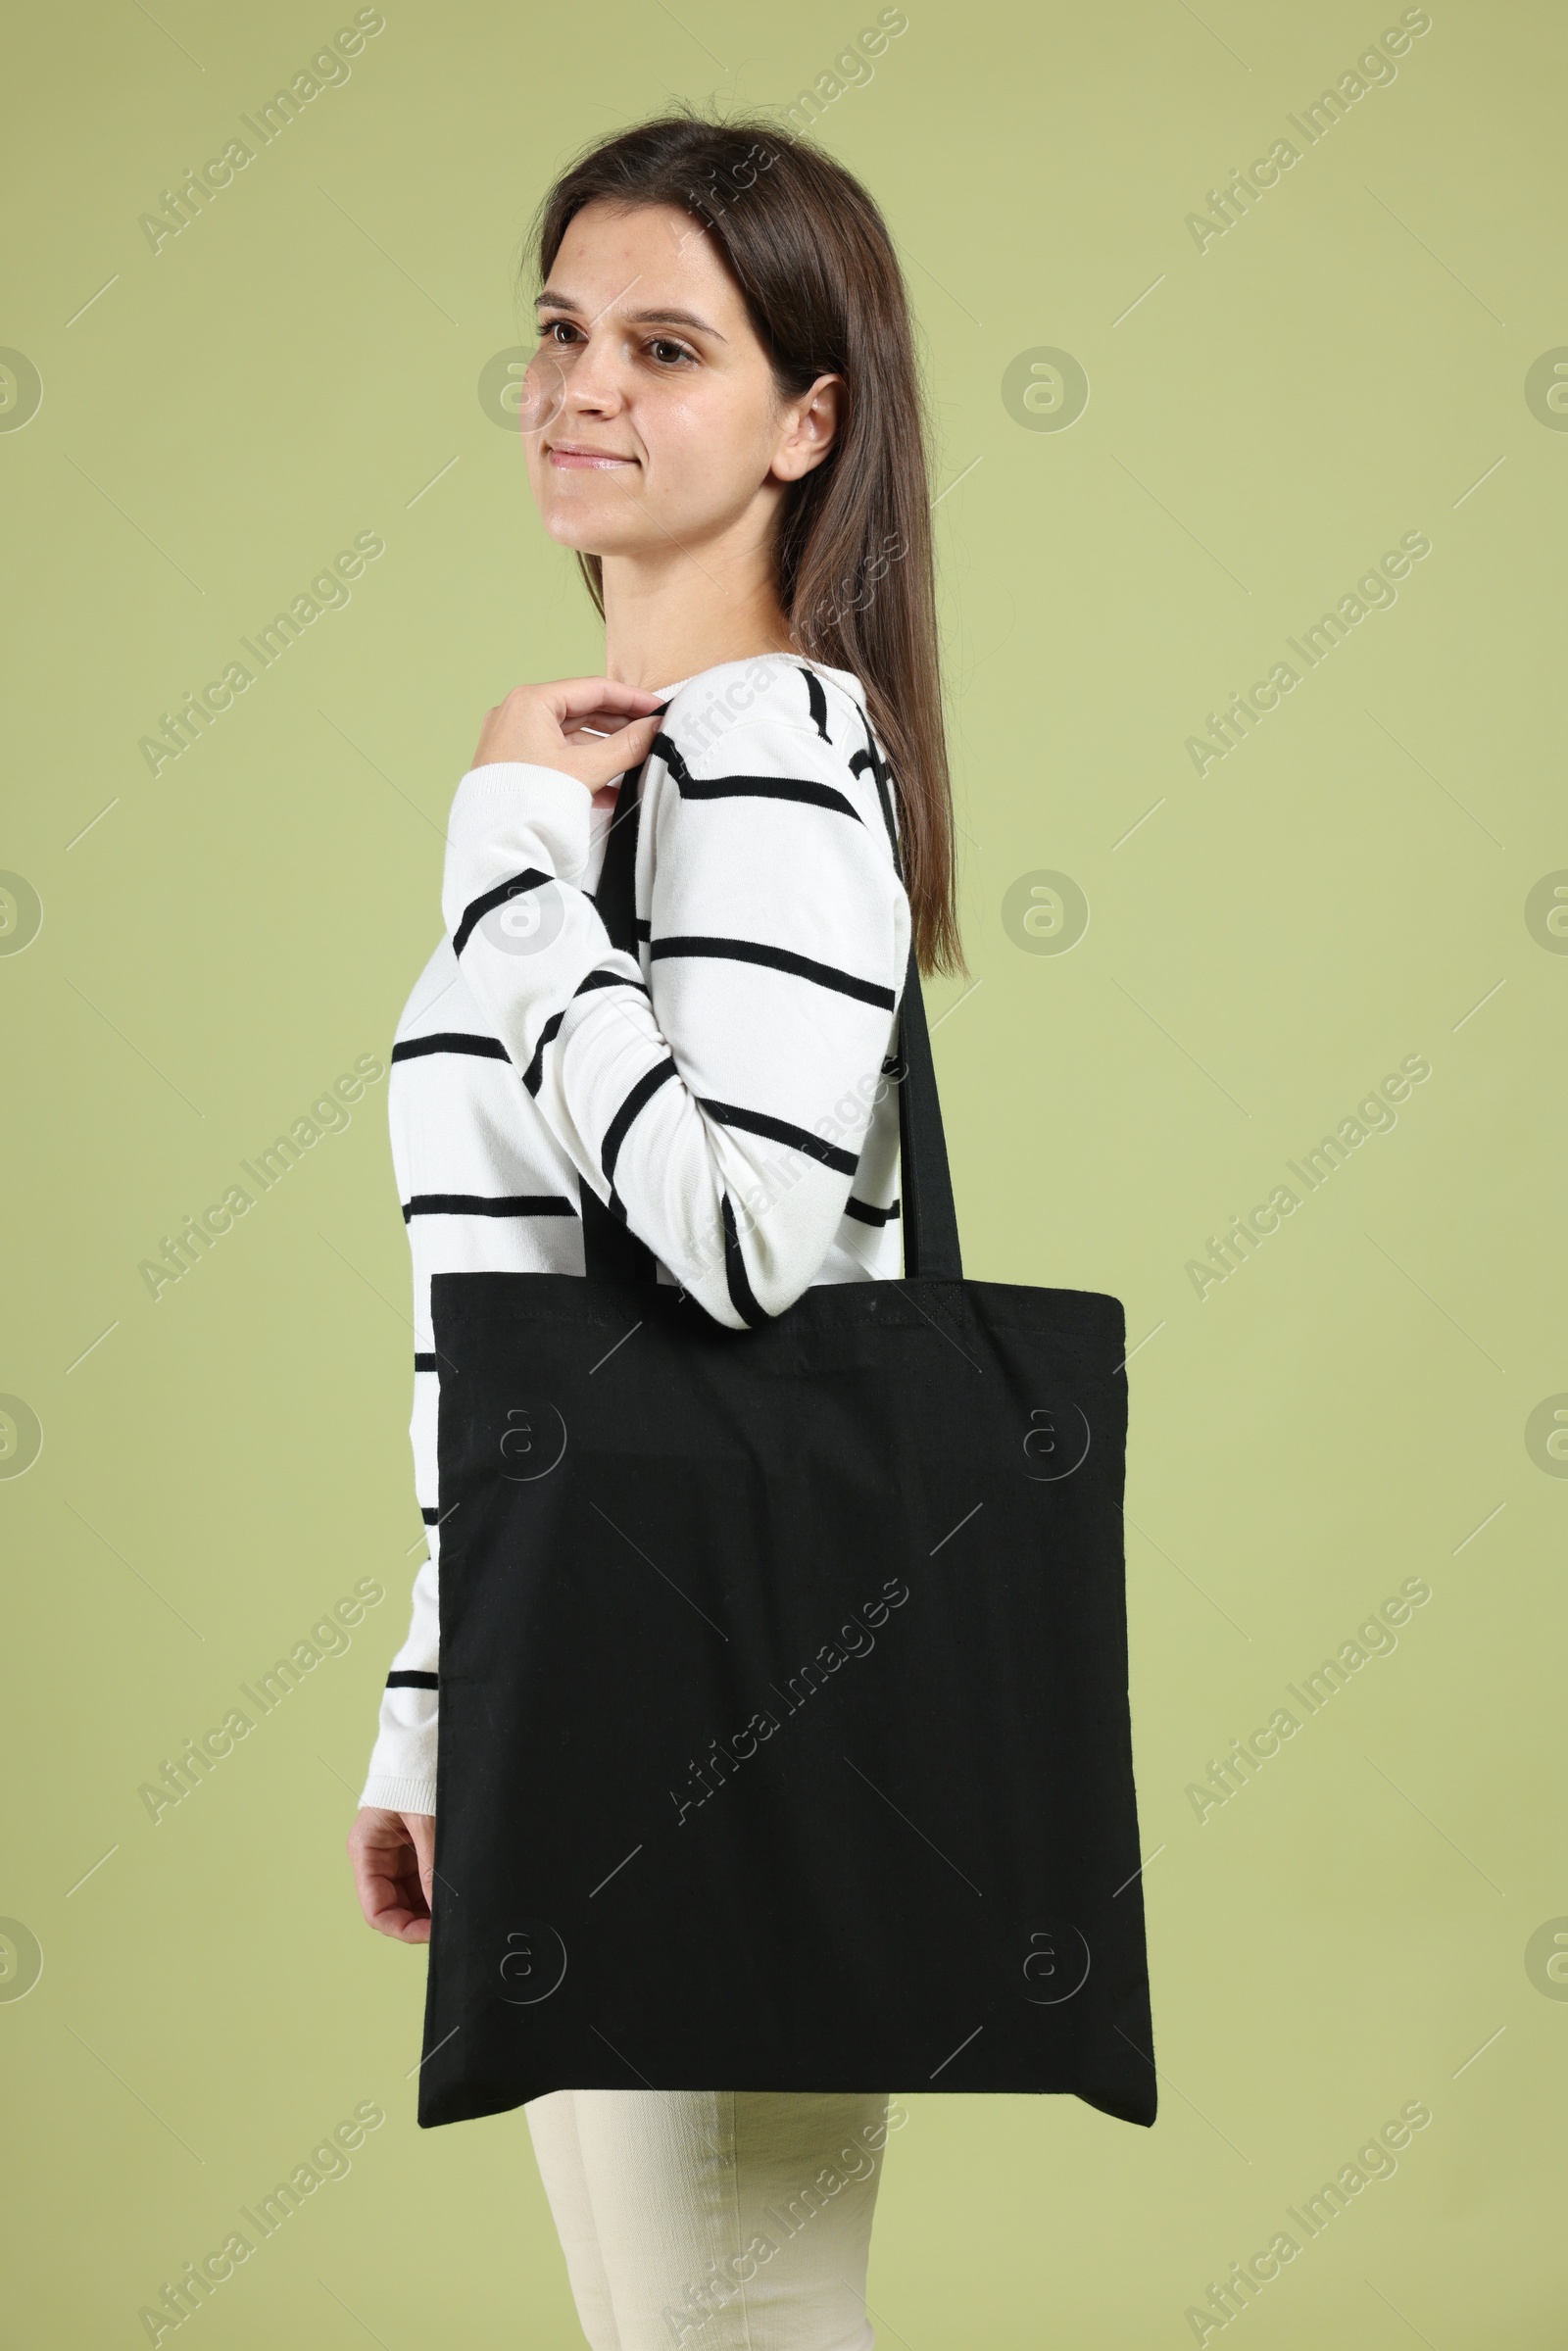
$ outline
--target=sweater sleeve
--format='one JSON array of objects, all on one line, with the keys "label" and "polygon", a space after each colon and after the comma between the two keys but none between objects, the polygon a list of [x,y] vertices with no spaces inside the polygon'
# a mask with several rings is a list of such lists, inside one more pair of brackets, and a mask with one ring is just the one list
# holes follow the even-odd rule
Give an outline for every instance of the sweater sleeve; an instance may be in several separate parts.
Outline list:
[{"label": "sweater sleeve", "polygon": [[[642,777],[637,901],[649,905],[647,962],[613,947],[582,880],[589,850],[590,793],[562,770],[505,761],[474,768],[459,784],[449,829],[442,910],[466,982],[533,1095],[542,1117],[584,1179],[715,1320],[741,1330],[782,1313],[815,1279],[843,1218],[891,1039],[908,955],[910,909],[895,866],[862,718],[836,693],[832,726],[818,680],[782,661],[750,714],[735,720],[724,685],[752,674],[745,663],[722,665],[672,698]],[[729,712],[715,742],[707,712]]]},{"label": "sweater sleeve", "polygon": [[[421,1261],[424,1245],[415,1223],[410,1223],[415,1347],[414,1397],[410,1431],[415,1466],[416,1495],[427,1530],[428,1554],[415,1577],[409,1632],[394,1660],[380,1699],[377,1734],[359,1804],[404,1813],[436,1813],[439,1534],[435,1492],[419,1492],[421,1466],[435,1461],[435,1423],[438,1390],[429,1309],[429,1268]],[[407,1200],[413,1188],[398,1111],[399,1063],[394,1059],[388,1098],[391,1151],[400,1200]]]},{"label": "sweater sleeve", "polygon": [[416,1575],[409,1634],[393,1661],[391,1674],[381,1696],[377,1735],[359,1803],[401,1813],[435,1814],[438,1719],[438,1668],[437,1557],[433,1532],[429,1554]]}]

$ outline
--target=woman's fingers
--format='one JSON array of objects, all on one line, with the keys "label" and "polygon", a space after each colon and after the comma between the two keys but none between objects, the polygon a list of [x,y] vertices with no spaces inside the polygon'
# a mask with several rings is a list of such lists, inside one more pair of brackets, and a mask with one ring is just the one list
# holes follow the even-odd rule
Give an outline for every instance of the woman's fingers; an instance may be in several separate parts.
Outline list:
[{"label": "woman's fingers", "polygon": [[628,686],[605,677],[589,677],[555,681],[538,688],[518,691],[542,693],[560,717],[597,710],[620,712],[628,716],[639,715],[650,710],[658,699],[651,691]]},{"label": "woman's fingers", "polygon": [[603,677],[564,680],[516,689],[487,714],[472,765],[513,761],[550,766],[569,775],[592,791],[644,759],[658,729],[661,707],[655,695]]},{"label": "woman's fingers", "polygon": [[570,714],[562,721],[562,731],[567,740],[575,742],[580,737],[591,739],[604,739],[623,728],[629,722],[626,712],[602,708],[581,713]]},{"label": "woman's fingers", "polygon": [[419,1886],[427,1915],[431,1909],[432,1901],[435,1820],[433,1815],[412,1814],[403,1816],[405,1825],[413,1837]]},{"label": "woman's fingers", "polygon": [[400,1815],[375,1808],[361,1809],[347,1841],[363,1915],[373,1929],[409,1942],[427,1941],[430,1934],[430,1890],[434,1834],[433,1815]]},{"label": "woman's fingers", "polygon": [[574,738],[569,746],[564,746],[560,760],[547,763],[559,764],[591,790],[597,790],[640,763],[647,757],[662,722],[658,714],[645,719],[633,720],[597,743],[590,734]]}]

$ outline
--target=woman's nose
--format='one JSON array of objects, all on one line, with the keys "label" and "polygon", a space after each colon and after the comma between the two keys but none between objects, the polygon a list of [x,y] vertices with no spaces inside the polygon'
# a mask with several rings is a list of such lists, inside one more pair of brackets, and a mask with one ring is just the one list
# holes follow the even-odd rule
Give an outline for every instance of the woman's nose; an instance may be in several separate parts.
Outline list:
[{"label": "woman's nose", "polygon": [[615,412],[623,403],[620,361],[612,336],[593,334],[569,356],[564,371],[565,404],[603,414]]}]

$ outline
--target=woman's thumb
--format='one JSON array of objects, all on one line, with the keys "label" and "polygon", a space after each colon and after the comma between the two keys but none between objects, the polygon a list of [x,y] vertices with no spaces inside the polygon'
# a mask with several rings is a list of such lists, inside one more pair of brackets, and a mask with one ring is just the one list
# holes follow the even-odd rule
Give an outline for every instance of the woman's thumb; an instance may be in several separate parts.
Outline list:
[{"label": "woman's thumb", "polygon": [[661,727],[662,711],[633,720],[589,748],[585,738],[578,738],[583,747],[580,772],[585,769],[597,787],[607,784],[639,763],[646,758]]}]

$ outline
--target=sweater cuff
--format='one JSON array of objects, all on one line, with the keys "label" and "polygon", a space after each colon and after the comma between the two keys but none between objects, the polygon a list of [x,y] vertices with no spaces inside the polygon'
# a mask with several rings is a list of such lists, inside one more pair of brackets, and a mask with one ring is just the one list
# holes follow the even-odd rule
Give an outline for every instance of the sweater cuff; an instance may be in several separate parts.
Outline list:
[{"label": "sweater cuff", "polygon": [[589,788],[561,770],[521,761],[494,761],[469,770],[459,782],[448,824],[449,863],[492,837],[506,816],[525,813],[530,830],[551,853],[556,877],[574,886],[586,865],[590,850],[593,798]]},{"label": "sweater cuff", "polygon": [[373,1807],[401,1814],[417,1813],[434,1816],[436,1809],[436,1783],[434,1777],[370,1775],[359,1799],[359,1808]]}]

